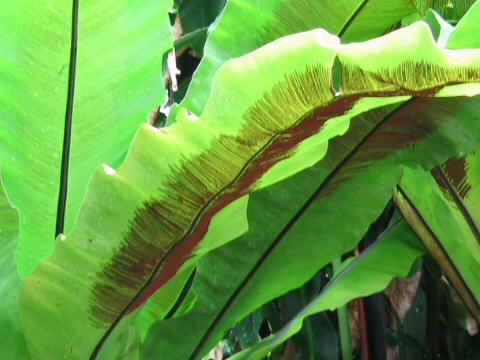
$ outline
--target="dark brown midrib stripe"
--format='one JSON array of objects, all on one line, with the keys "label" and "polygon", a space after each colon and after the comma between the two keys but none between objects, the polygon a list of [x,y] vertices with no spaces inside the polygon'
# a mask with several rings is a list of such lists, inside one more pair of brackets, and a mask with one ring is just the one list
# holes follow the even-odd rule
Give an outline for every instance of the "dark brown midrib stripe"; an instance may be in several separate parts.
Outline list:
[{"label": "dark brown midrib stripe", "polygon": [[338,33],[338,37],[340,37],[341,38],[349,28],[351,24],[352,24],[362,11],[363,9],[367,4],[369,0],[364,0],[357,9],[348,20],[344,25],[340,31]]},{"label": "dark brown midrib stripe", "polygon": [[[257,159],[283,134],[296,127],[301,122],[305,120],[312,113],[307,113],[294,123],[292,125],[276,134],[259,149],[242,168],[233,180],[227,184],[213,196],[208,200],[196,216],[184,236],[170,248],[154,268],[151,274],[146,281],[140,288],[135,295],[119,314],[106,331],[95,347],[90,356],[89,360],[95,360],[107,339],[121,320],[130,310],[139,298],[142,293],[151,285],[161,270],[165,263],[176,250],[184,240],[186,240],[195,230],[198,224],[214,202],[225,193],[226,190],[230,187],[249,170],[252,163]],[[320,106],[327,106],[330,102],[326,102]],[[330,101],[333,102],[337,101],[339,99],[335,98]],[[181,302],[177,305],[180,306]]]},{"label": "dark brown midrib stripe", "polygon": [[[450,266],[450,269],[440,266],[448,279],[452,287],[455,288],[456,280],[463,289],[455,289],[464,303],[467,309],[469,309],[476,321],[480,323],[480,306],[470,288],[466,283],[460,272],[441,242],[438,237],[434,232],[420,213],[413,202],[408,196],[404,189],[399,185],[397,185],[397,189],[412,211],[414,215],[419,221],[423,227],[429,234],[434,241],[434,245]],[[423,240],[421,236],[419,236],[422,242],[431,254],[434,259],[439,262],[434,255],[432,246]],[[408,219],[402,211],[402,207],[397,205],[397,206],[408,223]],[[411,224],[412,229],[417,233],[417,232]]]},{"label": "dark brown midrib stripe", "polygon": [[436,167],[432,172],[436,175],[438,180],[442,183],[445,188],[452,197],[452,198],[465,219],[476,239],[480,245],[480,231],[471,215],[469,211],[466,207],[463,201],[458,194],[455,188],[448,179],[444,171],[440,167]]},{"label": "dark brown midrib stripe", "polygon": [[79,0],[73,0],[72,13],[71,36],[70,58],[68,82],[68,90],[65,117],[63,144],[60,179],[59,195],[58,199],[56,225],[55,236],[58,236],[59,234],[64,232],[64,228],[66,205],[68,185],[68,174],[70,150],[71,134],[75,85],[77,50],[78,26]]},{"label": "dark brown midrib stripe", "polygon": [[391,112],[368,133],[347,155],[322,182],[315,191],[281,231],[266,250],[243,281],[228,300],[224,307],[220,311],[195,349],[188,360],[194,360],[199,356],[202,350],[216,326],[221,320],[241,292],[254,276],[270,255],[300,218],[305,214],[316,199],[330,182],[335,178],[338,173],[367,141],[391,118],[398,112],[411,104],[417,98],[412,98],[399,106]]}]

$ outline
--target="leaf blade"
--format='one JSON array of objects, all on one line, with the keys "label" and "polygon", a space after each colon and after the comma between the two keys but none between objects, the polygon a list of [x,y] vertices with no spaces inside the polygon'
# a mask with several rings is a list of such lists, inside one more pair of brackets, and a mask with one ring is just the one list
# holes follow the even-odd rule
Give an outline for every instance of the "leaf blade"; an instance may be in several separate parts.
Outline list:
[{"label": "leaf blade", "polygon": [[[411,46],[405,51],[398,50],[397,43],[405,35],[430,41],[428,46],[420,40],[413,43],[430,50],[421,54],[434,63],[412,81],[408,72],[416,67],[404,67],[398,78],[391,77],[401,60],[391,66],[374,68],[382,56],[372,52],[369,62],[368,51],[362,51],[359,45],[338,45],[338,39],[321,31],[310,32],[281,40],[243,58],[231,61],[217,73],[216,82],[217,96],[212,97],[200,119],[188,114],[173,126],[159,130],[146,126],[141,128],[126,161],[118,171],[108,168],[101,169],[94,176],[76,226],[66,239],[58,239],[53,255],[41,264],[27,280],[23,293],[23,307],[31,313],[23,319],[25,327],[32,331],[36,323],[66,323],[61,334],[55,333],[64,347],[57,349],[59,356],[69,352],[73,346],[78,357],[99,346],[127,312],[133,309],[148,291],[154,291],[172,277],[188,257],[195,257],[195,247],[207,232],[211,218],[228,203],[257,189],[257,182],[274,164],[283,161],[285,156],[298,156],[296,145],[316,132],[325,136],[316,139],[320,144],[345,130],[344,122],[357,114],[386,103],[405,100],[404,95],[431,95],[437,88],[465,80],[465,63],[470,61],[474,73],[480,52],[449,53],[435,46],[426,25],[418,24],[394,35],[378,40],[377,44],[389,54],[401,54],[405,58],[418,56],[416,48]],[[337,55],[346,63],[351,74],[358,73],[361,83],[345,82],[342,96],[336,96],[331,88],[331,67]],[[282,95],[293,93],[291,102],[266,103],[277,108],[275,121],[255,120],[256,112],[248,112],[270,95],[276,93]],[[340,126],[334,131],[322,133],[322,126],[328,121]],[[37,355],[44,351],[41,339],[31,338]],[[469,147],[477,140],[463,138],[459,147]],[[44,298],[65,299],[60,305],[44,302]],[[267,73],[262,82],[246,82],[246,75],[254,79]],[[383,187],[381,196],[391,196],[390,184]],[[308,80],[306,91],[295,80]],[[388,98],[379,100],[369,99],[373,94]],[[476,121],[465,122],[464,126],[476,127]],[[157,154],[163,150],[169,157],[158,158]],[[386,204],[380,200],[375,205],[377,210]],[[351,247],[356,239],[350,240],[343,249]],[[397,177],[396,168],[389,175],[393,179]],[[74,339],[69,337],[70,332],[78,334]],[[479,81],[474,77],[468,76],[468,81]],[[356,101],[363,95],[368,97],[363,101]],[[455,144],[446,150],[458,150]],[[299,131],[306,124],[306,132]],[[448,136],[458,136],[458,131]]]},{"label": "leaf blade", "polygon": [[[22,276],[29,274],[40,260],[50,254],[53,248],[59,189],[66,184],[60,184],[61,159],[64,148],[64,133],[68,94],[75,90],[75,98],[68,105],[73,113],[68,172],[69,176],[65,180],[70,188],[66,206],[65,232],[69,231],[74,223],[90,177],[96,168],[104,162],[116,166],[122,161],[138,125],[146,121],[147,111],[164,100],[165,92],[160,71],[162,54],[173,45],[166,12],[169,3],[164,2],[147,6],[138,3],[131,5],[128,1],[99,3],[85,0],[79,7],[77,53],[74,88],[68,89],[70,61],[72,18],[72,3],[65,3],[58,7],[46,6],[30,0],[23,0],[15,5],[3,0],[0,6],[6,12],[0,23],[0,28],[6,39],[2,45],[0,108],[2,123],[0,155],[4,169],[4,182],[11,201],[22,213],[17,256]],[[158,31],[149,30],[154,24]],[[62,170],[67,170],[66,160]],[[139,100],[132,103],[132,96]]]},{"label": "leaf blade", "polygon": [[348,265],[343,267],[327,284],[320,294],[306,306],[286,325],[276,334],[264,339],[258,344],[233,356],[232,359],[261,359],[274,349],[300,330],[303,322],[307,317],[319,312],[335,309],[358,297],[367,296],[385,289],[393,278],[407,276],[413,263],[422,253],[422,248],[418,246],[418,240],[407,224],[403,221],[399,221],[384,233],[379,240],[368,248],[359,256],[345,260]]},{"label": "leaf blade", "polygon": [[[480,317],[480,311],[478,287],[480,280],[477,275],[480,262],[480,246],[478,228],[472,218],[478,219],[478,211],[473,207],[470,215],[470,208],[461,202],[461,195],[466,196],[461,187],[462,181],[469,180],[473,186],[477,185],[475,177],[468,177],[463,166],[457,166],[460,158],[447,163],[443,168],[453,177],[454,181],[444,178],[449,184],[445,191],[440,189],[446,185],[438,179],[438,170],[434,172],[440,185],[434,182],[433,177],[423,172],[417,171],[414,175],[411,171],[407,171],[396,193],[396,201],[403,214],[422,240],[433,256],[438,262],[466,305],[478,321]],[[422,185],[422,195],[412,187],[412,181]],[[429,212],[432,207],[436,208],[435,217]],[[475,153],[469,159],[473,162],[477,162]],[[455,193],[450,192],[455,189]]]},{"label": "leaf blade", "polygon": [[2,301],[0,304],[0,325],[3,335],[0,339],[0,357],[7,358],[28,359],[28,355],[20,323],[19,308],[19,298],[22,282],[14,256],[18,239],[19,217],[18,211],[12,207],[6,195],[1,178],[0,179],[0,280],[0,294],[2,294]]}]

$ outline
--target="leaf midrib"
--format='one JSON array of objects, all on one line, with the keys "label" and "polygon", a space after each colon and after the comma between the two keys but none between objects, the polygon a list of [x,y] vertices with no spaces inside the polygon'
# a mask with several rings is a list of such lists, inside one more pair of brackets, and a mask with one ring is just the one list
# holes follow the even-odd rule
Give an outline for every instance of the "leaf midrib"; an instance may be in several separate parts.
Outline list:
[{"label": "leaf midrib", "polygon": [[239,295],[279,244],[286,236],[291,229],[309,209],[316,199],[341,170],[365,143],[384,125],[399,111],[412,103],[417,98],[412,98],[399,106],[393,110],[368,133],[343,159],[335,168],[321,183],[314,192],[281,231],[265,251],[249,273],[225,304],[215,318],[205,334],[189,358],[189,360],[195,360],[200,353],[218,324]]},{"label": "leaf midrib", "polygon": [[68,85],[67,99],[65,115],[64,132],[61,164],[59,194],[57,207],[55,237],[64,232],[64,228],[66,207],[68,184],[68,175],[70,155],[71,135],[73,111],[76,71],[77,49],[78,32],[79,0],[73,0],[72,9],[71,40]]},{"label": "leaf midrib", "polygon": [[[267,149],[284,134],[293,129],[310,116],[314,112],[309,112],[300,117],[290,126],[274,135],[255,153],[250,158],[235,177],[219,191],[210,198],[201,209],[193,220],[190,226],[183,237],[170,248],[154,268],[144,285],[137,291],[135,295],[119,314],[106,331],[92,352],[89,359],[92,360],[96,359],[107,339],[121,320],[134,306],[145,290],[147,290],[156,278],[162,269],[164,264],[182,243],[196,230],[197,226],[203,218],[205,214],[209,211],[212,204],[220,197],[248,171],[252,163],[263,155]],[[335,97],[322,104],[318,105],[315,109],[326,107],[330,104],[340,100],[340,97]],[[182,305],[179,302],[178,306]]]},{"label": "leaf midrib", "polygon": [[449,180],[445,173],[440,167],[436,167],[432,172],[437,175],[439,179],[445,187],[448,192],[451,196],[454,202],[457,206],[471,230],[478,243],[480,244],[480,231],[475,222],[473,218],[465,204],[459,195],[455,187]]},{"label": "leaf midrib", "polygon": [[[447,263],[445,266],[440,265],[452,286],[456,289],[458,294],[475,319],[480,322],[480,305],[475,296],[463,277],[460,271],[441,241],[417,208],[415,204],[401,185],[397,185],[397,190],[408,206],[421,227],[426,230],[433,242],[433,245],[430,240],[426,241],[424,237],[419,236],[425,246],[432,255],[433,257],[432,248],[436,247],[441,256],[443,256]],[[397,201],[397,206],[415,231],[418,234],[415,228],[406,217],[402,208]],[[455,284],[457,284],[464,288],[462,289],[457,288]],[[440,261],[434,256],[435,260],[440,263]]]},{"label": "leaf midrib", "polygon": [[349,28],[350,26],[361,13],[369,1],[370,0],[364,0],[350,17],[345,23],[338,33],[338,37],[340,37],[341,38]]}]

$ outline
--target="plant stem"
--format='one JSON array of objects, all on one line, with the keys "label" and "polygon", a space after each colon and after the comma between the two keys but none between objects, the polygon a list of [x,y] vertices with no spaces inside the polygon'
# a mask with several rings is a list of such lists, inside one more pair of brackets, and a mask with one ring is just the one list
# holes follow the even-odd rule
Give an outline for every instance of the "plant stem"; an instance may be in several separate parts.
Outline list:
[{"label": "plant stem", "polygon": [[[351,336],[350,330],[348,308],[348,304],[346,304],[337,308],[337,313],[339,329],[342,357],[343,360],[351,360],[353,359],[352,355]],[[341,258],[337,258],[333,260],[332,264],[334,272],[341,264]]]}]

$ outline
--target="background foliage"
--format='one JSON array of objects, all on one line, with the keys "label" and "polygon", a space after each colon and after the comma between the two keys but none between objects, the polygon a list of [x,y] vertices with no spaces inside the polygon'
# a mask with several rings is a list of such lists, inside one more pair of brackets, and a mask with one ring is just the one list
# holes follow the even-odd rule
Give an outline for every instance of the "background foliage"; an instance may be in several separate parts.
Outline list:
[{"label": "background foliage", "polygon": [[478,158],[480,57],[478,33],[480,6],[472,1],[349,0],[336,2],[298,0],[140,1],[72,1],[61,5],[24,0],[14,4],[0,0],[2,41],[0,47],[0,155],[3,183],[0,198],[0,290],[4,299],[0,306],[1,358],[197,359],[202,357],[244,359],[384,357],[474,359],[480,356],[478,328],[480,290],[479,171]]}]

